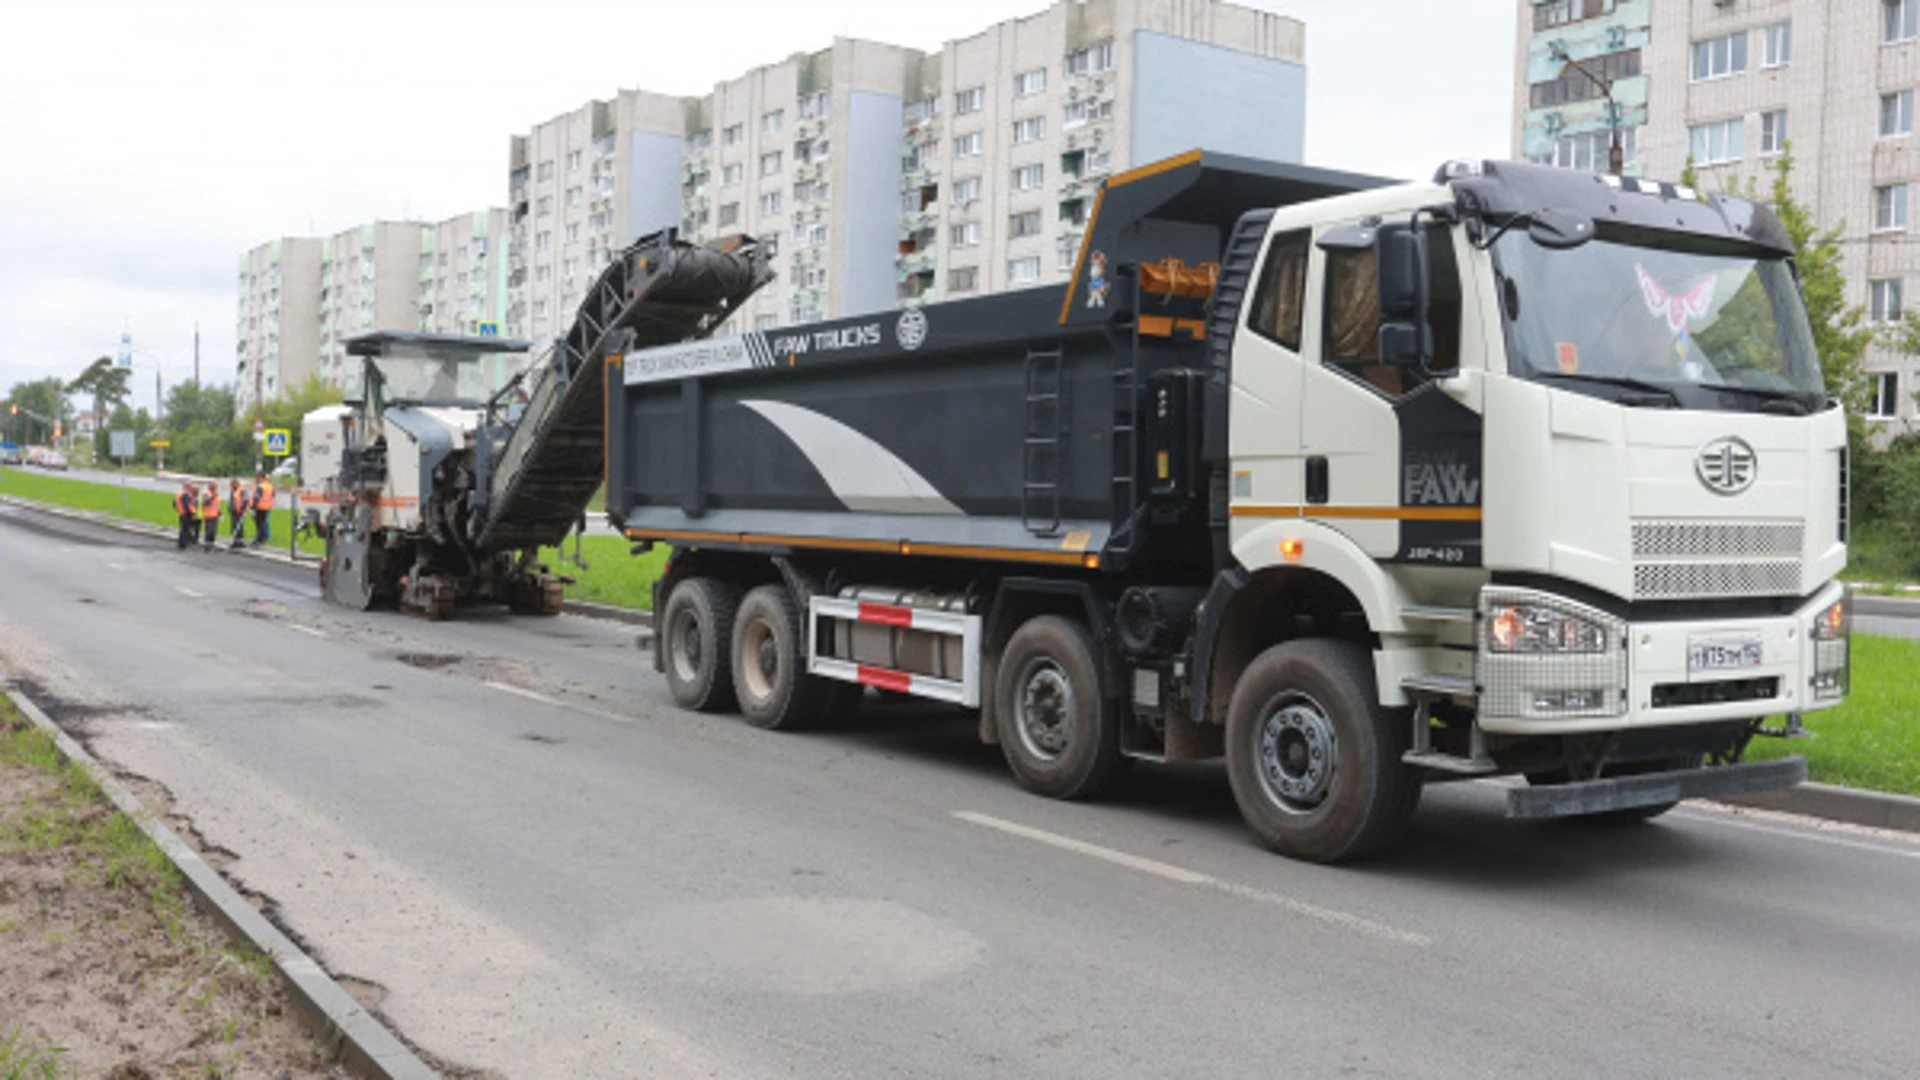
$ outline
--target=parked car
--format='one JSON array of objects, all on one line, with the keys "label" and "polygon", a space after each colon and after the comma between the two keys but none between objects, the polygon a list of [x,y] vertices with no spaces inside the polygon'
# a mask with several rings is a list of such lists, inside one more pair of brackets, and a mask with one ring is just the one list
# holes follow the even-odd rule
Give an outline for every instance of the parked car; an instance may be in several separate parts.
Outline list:
[{"label": "parked car", "polygon": [[43,468],[51,470],[66,471],[69,467],[68,458],[63,454],[56,451],[47,451],[42,457],[40,464]]},{"label": "parked car", "polygon": [[22,465],[23,458],[21,450],[16,445],[9,443],[0,446],[0,465]]}]

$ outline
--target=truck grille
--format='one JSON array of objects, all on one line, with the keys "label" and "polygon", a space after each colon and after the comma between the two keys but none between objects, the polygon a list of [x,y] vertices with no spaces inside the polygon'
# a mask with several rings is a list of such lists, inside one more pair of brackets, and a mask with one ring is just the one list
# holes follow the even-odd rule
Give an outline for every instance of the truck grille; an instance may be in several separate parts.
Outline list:
[{"label": "truck grille", "polygon": [[1799,595],[1805,523],[1791,520],[1643,520],[1633,524],[1634,590],[1635,599],[1677,599],[1789,595]]}]

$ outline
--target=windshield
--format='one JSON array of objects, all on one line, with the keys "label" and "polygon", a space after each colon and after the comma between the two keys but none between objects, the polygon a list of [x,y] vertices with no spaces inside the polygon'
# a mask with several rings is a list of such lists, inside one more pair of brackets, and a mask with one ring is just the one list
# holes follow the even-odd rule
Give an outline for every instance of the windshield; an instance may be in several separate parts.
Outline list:
[{"label": "windshield", "polygon": [[1595,240],[1573,249],[1551,250],[1536,244],[1522,229],[1507,233],[1495,245],[1513,374],[1635,403],[1708,409],[1808,412],[1824,407],[1825,396],[1819,364],[1796,283],[1784,259],[1733,254],[1702,254]]},{"label": "windshield", "polygon": [[391,345],[392,355],[371,359],[382,380],[381,397],[385,402],[407,404],[480,406],[511,378],[525,360],[524,355],[510,352],[480,353]]}]

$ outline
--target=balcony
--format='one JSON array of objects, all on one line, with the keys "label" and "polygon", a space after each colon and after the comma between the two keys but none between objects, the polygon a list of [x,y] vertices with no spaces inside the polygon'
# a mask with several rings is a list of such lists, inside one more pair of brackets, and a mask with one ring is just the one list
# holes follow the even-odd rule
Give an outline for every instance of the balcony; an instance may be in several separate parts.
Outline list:
[{"label": "balcony", "polygon": [[915,275],[932,273],[937,269],[938,252],[934,250],[919,250],[900,255],[896,262],[897,275],[902,279]]}]

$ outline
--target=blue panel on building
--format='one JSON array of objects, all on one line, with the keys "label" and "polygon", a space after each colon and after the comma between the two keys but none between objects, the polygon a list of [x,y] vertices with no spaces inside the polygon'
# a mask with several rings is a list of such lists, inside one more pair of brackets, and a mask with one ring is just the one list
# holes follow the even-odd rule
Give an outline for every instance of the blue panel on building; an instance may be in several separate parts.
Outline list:
[{"label": "blue panel on building", "polygon": [[829,315],[856,315],[895,308],[897,292],[895,265],[900,220],[901,126],[903,103],[901,96],[854,90],[849,93],[847,130],[834,149],[846,162],[846,192],[832,192],[834,203],[844,208],[845,235],[842,250],[842,288],[837,309]]},{"label": "blue panel on building", "polygon": [[1134,35],[1134,86],[1132,106],[1132,167],[1197,148],[1284,162],[1301,163],[1304,152],[1306,69],[1298,64],[1141,30]]}]

